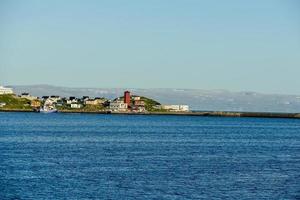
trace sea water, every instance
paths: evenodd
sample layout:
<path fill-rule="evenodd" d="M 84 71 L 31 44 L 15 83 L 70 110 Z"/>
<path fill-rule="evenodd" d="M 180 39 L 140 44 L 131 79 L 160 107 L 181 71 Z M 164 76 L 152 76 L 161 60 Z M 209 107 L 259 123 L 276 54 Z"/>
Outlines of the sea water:
<path fill-rule="evenodd" d="M 0 113 L 0 199 L 182 199 L 300 199 L 300 120 L 293 119 L 233 118 L 186 116 L 109 115 L 102 114 L 67 114 L 13 113 Z"/>

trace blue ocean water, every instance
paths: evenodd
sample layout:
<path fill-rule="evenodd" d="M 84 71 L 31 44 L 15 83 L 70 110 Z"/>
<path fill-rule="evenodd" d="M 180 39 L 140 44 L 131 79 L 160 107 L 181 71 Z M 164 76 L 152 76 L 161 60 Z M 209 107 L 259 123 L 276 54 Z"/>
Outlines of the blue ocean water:
<path fill-rule="evenodd" d="M 232 118 L 183 116 L 146 116 L 74 114 L 4 113 L 0 113 L 0 199 L 181 199 L 300 199 L 300 120 L 294 119 Z"/>

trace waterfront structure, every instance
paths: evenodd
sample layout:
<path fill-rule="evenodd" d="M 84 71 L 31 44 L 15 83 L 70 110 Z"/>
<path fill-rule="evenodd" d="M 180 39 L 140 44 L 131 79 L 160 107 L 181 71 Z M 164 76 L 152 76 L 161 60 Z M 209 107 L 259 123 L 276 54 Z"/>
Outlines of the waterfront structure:
<path fill-rule="evenodd" d="M 131 99 L 130 92 L 129 91 L 125 91 L 124 94 L 124 103 L 126 103 L 129 107 L 130 105 Z"/>
<path fill-rule="evenodd" d="M 14 94 L 13 90 L 11 89 L 13 88 L 9 88 L 1 86 L 0 87 L 0 95 L 7 94 Z"/>
<path fill-rule="evenodd" d="M 55 106 L 54 102 L 55 104 L 55 99 L 49 98 L 45 100 L 43 107 L 39 109 L 39 112 L 44 113 L 52 113 L 57 112 L 57 108 L 56 110 Z"/>
<path fill-rule="evenodd" d="M 189 106 L 187 105 L 158 105 L 156 106 L 155 107 L 155 108 L 160 109 L 169 110 L 167 111 L 181 112 L 185 112 L 189 111 Z"/>
<path fill-rule="evenodd" d="M 109 107 L 111 111 L 117 111 L 124 112 L 128 110 L 128 104 L 123 102 L 124 101 L 115 100 L 117 101 L 110 102 L 110 103 Z"/>

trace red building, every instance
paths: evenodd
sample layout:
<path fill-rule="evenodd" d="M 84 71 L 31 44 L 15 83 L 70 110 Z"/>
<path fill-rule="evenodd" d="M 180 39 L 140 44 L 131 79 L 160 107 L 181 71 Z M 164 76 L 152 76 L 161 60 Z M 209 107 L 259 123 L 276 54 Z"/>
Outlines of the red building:
<path fill-rule="evenodd" d="M 130 106 L 131 97 L 130 96 L 130 92 L 129 91 L 125 91 L 124 94 L 124 103 L 127 103 L 128 106 Z"/>

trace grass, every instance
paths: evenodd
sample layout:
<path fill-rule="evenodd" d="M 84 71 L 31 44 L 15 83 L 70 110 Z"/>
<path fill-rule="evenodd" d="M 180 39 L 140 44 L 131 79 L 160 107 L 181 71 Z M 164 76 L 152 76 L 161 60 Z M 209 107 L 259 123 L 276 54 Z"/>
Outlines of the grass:
<path fill-rule="evenodd" d="M 148 111 L 152 112 L 157 111 L 162 111 L 163 113 L 163 110 L 159 110 L 154 108 L 154 106 L 161 105 L 160 103 L 152 99 L 145 97 L 141 96 L 141 100 L 145 102 L 145 109 Z"/>
<path fill-rule="evenodd" d="M 5 110 L 12 109 L 16 109 L 25 110 L 32 109 L 30 105 L 31 101 L 23 98 L 21 98 L 11 94 L 6 94 L 4 95 L 0 95 L 0 103 L 6 103 L 6 105 L 1 108 L 0 109 Z"/>
<path fill-rule="evenodd" d="M 70 105 L 64 105 L 62 106 L 56 106 L 56 108 L 60 111 L 71 111 L 88 112 L 95 112 L 104 110 L 104 106 L 102 105 L 83 105 L 83 107 L 81 108 L 71 108 Z"/>

